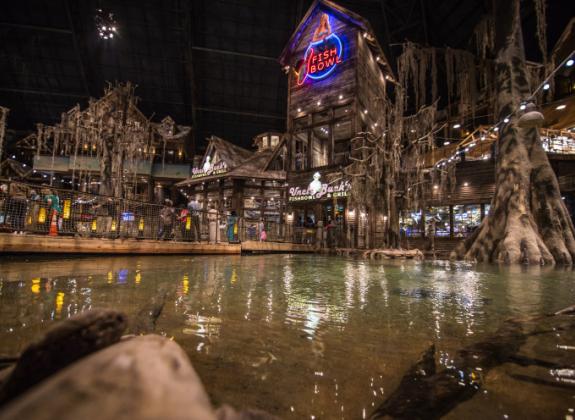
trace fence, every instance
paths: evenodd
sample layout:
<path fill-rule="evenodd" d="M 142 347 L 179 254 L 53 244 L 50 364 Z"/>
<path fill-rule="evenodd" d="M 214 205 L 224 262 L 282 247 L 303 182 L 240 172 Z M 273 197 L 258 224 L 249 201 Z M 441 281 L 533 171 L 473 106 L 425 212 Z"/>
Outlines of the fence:
<path fill-rule="evenodd" d="M 259 221 L 228 216 L 215 210 L 205 211 L 201 210 L 191 211 L 183 205 L 174 207 L 62 189 L 0 180 L 0 232 L 53 235 L 54 236 L 74 236 L 87 238 L 168 240 L 198 242 L 239 242 L 251 240 L 262 240 L 262 230 L 266 230 L 265 241 L 288 242 L 333 247 L 343 247 L 354 232 L 348 232 L 341 226 L 323 228 L 320 235 L 317 228 L 289 226 L 275 221 Z"/>
<path fill-rule="evenodd" d="M 75 191 L 55 189 L 51 187 L 31 185 L 12 181 L 0 181 L 0 232 L 39 234 L 62 235 L 115 239 L 124 238 L 189 241 L 199 242 L 206 241 L 228 241 L 227 217 L 215 211 L 190 211 L 182 205 L 177 207 L 97 195 Z M 235 242 L 241 239 L 236 232 L 230 239 Z"/>

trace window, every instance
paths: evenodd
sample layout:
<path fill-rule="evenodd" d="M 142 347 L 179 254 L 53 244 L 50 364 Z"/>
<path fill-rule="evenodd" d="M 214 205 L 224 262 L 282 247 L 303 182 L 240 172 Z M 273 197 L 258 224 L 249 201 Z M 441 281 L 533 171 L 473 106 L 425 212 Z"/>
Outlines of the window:
<path fill-rule="evenodd" d="M 308 139 L 308 135 L 307 131 L 294 134 L 293 141 L 293 164 L 292 168 L 295 170 L 303 170 L 307 168 L 307 161 Z"/>
<path fill-rule="evenodd" d="M 462 237 L 467 236 L 473 232 L 481 223 L 481 209 L 480 205 L 457 205 L 453 207 L 454 219 L 454 235 L 457 237 Z"/>
<path fill-rule="evenodd" d="M 309 124 L 309 120 L 308 116 L 304 116 L 294 120 L 294 128 L 297 129 L 306 128 Z"/>
<path fill-rule="evenodd" d="M 349 117 L 352 113 L 352 106 L 350 105 L 345 105 L 347 106 L 339 107 L 334 109 L 334 118 L 338 118 Z"/>
<path fill-rule="evenodd" d="M 315 125 L 328 122 L 330 118 L 330 113 L 329 109 L 324 111 L 318 112 L 313 114 L 313 125 Z"/>
<path fill-rule="evenodd" d="M 334 164 L 342 164 L 346 162 L 349 155 L 350 147 L 350 141 L 352 136 L 351 127 L 351 121 L 350 119 L 337 122 L 333 125 L 334 147 Z"/>
<path fill-rule="evenodd" d="M 314 168 L 328 165 L 328 153 L 330 138 L 330 130 L 328 125 L 323 125 L 312 129 L 312 141 L 311 145 L 312 159 L 312 167 Z"/>
<path fill-rule="evenodd" d="M 407 237 L 417 237 L 421 236 L 421 230 L 420 226 L 421 216 L 421 211 L 404 211 L 400 216 L 400 230 L 401 234 Z"/>
<path fill-rule="evenodd" d="M 444 206 L 442 207 L 430 207 L 426 212 L 425 225 L 425 230 L 426 236 L 431 236 L 434 230 L 435 237 L 445 237 L 449 236 L 450 232 L 449 213 L 449 207 Z M 435 227 L 433 227 L 433 221 L 435 221 Z"/>

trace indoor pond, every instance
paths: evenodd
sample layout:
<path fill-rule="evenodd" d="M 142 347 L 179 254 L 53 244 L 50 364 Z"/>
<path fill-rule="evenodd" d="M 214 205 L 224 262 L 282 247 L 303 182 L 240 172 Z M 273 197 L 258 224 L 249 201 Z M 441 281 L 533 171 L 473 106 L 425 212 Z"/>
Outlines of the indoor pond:
<path fill-rule="evenodd" d="M 165 305 L 155 327 L 155 332 L 172 338 L 185 349 L 215 405 L 259 408 L 284 418 L 365 418 L 395 390 L 402 378 L 431 343 L 435 343 L 437 369 L 458 369 L 452 364 L 454 352 L 490 337 L 507 319 L 528 320 L 575 304 L 575 274 L 572 270 L 482 267 L 444 262 L 379 262 L 314 255 L 258 255 L 250 256 L 169 256 L 0 259 L 0 355 L 15 355 L 51 323 L 91 308 L 115 308 L 133 317 L 151 301 L 165 295 Z M 525 358 L 549 362 L 536 364 L 505 363 L 474 371 L 473 383 L 463 378 L 460 387 L 476 386 L 473 397 L 456 405 L 445 418 L 572 418 L 575 402 L 575 334 L 572 328 L 542 328 L 541 332 L 527 336 L 518 353 Z"/>

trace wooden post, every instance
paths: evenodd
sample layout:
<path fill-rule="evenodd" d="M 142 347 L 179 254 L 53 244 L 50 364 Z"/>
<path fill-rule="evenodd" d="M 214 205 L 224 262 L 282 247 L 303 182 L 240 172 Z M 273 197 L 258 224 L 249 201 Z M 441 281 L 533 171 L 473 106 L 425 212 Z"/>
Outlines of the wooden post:
<path fill-rule="evenodd" d="M 455 206 L 451 205 L 449 207 L 449 222 L 450 226 L 449 235 L 450 239 L 453 239 L 454 237 L 454 207 Z"/>

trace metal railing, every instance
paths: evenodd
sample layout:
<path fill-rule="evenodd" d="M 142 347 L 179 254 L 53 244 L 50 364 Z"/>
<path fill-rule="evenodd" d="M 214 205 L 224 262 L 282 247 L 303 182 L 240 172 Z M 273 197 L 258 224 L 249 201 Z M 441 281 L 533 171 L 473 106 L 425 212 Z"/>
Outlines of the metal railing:
<path fill-rule="evenodd" d="M 11 181 L 0 181 L 0 232 L 73 236 L 115 239 L 122 238 L 208 242 L 228 242 L 227 229 L 227 217 L 215 210 L 207 211 L 189 209 L 185 206 L 161 205 L 74 191 L 57 189 L 49 186 L 40 186 Z M 239 237 L 234 237 L 232 241 L 237 241 Z"/>
<path fill-rule="evenodd" d="M 190 209 L 183 205 L 162 205 L 75 191 L 22 183 L 16 181 L 0 180 L 0 232 L 19 234 L 32 234 L 89 238 L 165 240 L 197 242 L 226 242 L 235 243 L 251 240 L 255 241 L 286 242 L 313 245 L 319 247 L 343 247 L 351 235 L 341 226 L 323 227 L 320 234 L 317 227 L 298 227 L 284 224 L 274 220 L 257 221 L 221 213 L 214 209 L 208 211 Z"/>

